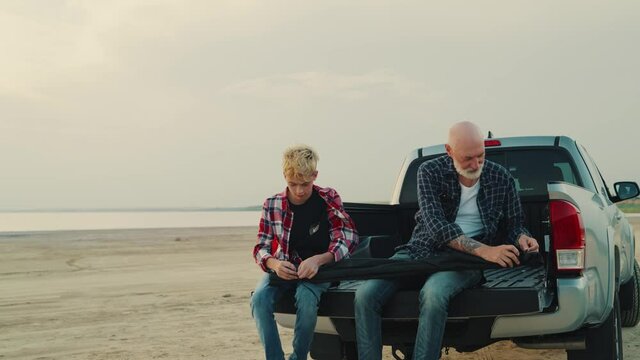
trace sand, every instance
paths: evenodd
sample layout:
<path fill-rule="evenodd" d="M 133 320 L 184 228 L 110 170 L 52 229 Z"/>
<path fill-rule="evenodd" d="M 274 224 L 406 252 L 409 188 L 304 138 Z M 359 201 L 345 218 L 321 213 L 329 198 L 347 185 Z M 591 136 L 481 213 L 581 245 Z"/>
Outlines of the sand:
<path fill-rule="evenodd" d="M 227 228 L 56 232 L 51 233 L 0 235 L 0 359 L 263 359 L 262 350 L 249 309 L 249 295 L 261 275 L 250 254 L 255 238 L 255 227 L 245 228 Z M 565 352 L 561 350 L 537 351 L 516 348 L 511 342 L 504 341 L 473 353 L 458 354 L 453 351 L 444 359 L 565 359 Z M 640 359 L 640 327 L 624 330 L 625 352 L 626 359 Z M 281 329 L 285 351 L 290 351 L 291 329 Z M 640 229 L 640 218 L 633 218 L 636 229 Z M 387 348 L 385 359 L 392 359 Z"/>

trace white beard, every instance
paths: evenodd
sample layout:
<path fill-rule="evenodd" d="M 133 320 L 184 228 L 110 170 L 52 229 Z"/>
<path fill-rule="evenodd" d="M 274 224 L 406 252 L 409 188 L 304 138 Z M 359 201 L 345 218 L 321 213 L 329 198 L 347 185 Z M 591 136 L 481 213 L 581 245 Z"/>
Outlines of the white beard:
<path fill-rule="evenodd" d="M 453 159 L 454 166 L 458 174 L 467 179 L 472 180 L 478 180 L 481 175 L 483 168 L 484 164 L 480 164 L 479 168 L 474 171 L 461 168 L 461 166 L 454 160 Z"/>

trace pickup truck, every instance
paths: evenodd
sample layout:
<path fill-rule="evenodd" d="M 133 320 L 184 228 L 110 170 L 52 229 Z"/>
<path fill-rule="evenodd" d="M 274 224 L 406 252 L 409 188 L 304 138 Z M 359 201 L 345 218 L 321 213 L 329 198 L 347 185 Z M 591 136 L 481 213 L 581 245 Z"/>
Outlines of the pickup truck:
<path fill-rule="evenodd" d="M 510 340 L 521 347 L 535 349 L 566 348 L 567 359 L 623 359 L 621 328 L 635 326 L 640 319 L 640 268 L 635 258 L 635 241 L 633 229 L 615 203 L 638 196 L 640 192 L 636 182 L 616 182 L 612 188 L 607 185 L 595 163 L 582 145 L 566 136 L 534 137 L 489 138 L 485 141 L 486 159 L 503 165 L 514 178 L 525 214 L 525 225 L 540 244 L 541 263 L 533 265 L 485 270 L 485 283 L 464 291 L 451 300 L 443 345 L 461 351 L 474 351 L 497 341 Z M 353 257 L 390 257 L 397 246 L 408 241 L 415 225 L 414 217 L 417 210 L 417 169 L 423 162 L 445 154 L 444 144 L 417 149 L 410 153 L 402 166 L 390 204 L 345 203 L 346 210 L 353 218 L 360 234 L 360 244 Z M 353 298 L 360 281 L 343 281 L 332 286 L 323 296 L 319 305 L 318 319 L 310 356 L 315 359 L 357 359 Z M 418 289 L 399 291 L 383 309 L 382 343 L 391 346 L 393 358 L 410 359 L 417 327 L 418 309 Z M 276 319 L 281 326 L 293 328 L 295 316 L 295 307 L 291 296 L 284 296 L 276 305 Z"/>

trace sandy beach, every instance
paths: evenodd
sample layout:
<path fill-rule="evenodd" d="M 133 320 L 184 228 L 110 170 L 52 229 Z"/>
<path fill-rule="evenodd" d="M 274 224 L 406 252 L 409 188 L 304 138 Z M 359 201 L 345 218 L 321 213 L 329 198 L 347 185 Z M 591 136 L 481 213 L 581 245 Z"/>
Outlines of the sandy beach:
<path fill-rule="evenodd" d="M 249 309 L 249 295 L 261 273 L 250 256 L 255 239 L 255 227 L 188 229 L 95 231 L 65 231 L 45 233 L 17 234 L 0 236 L 0 359 L 263 359 L 262 351 Z M 453 351 L 443 359 L 565 359 L 565 352 L 561 350 L 538 351 L 515 348 L 510 342 L 500 342 L 474 353 L 458 354 Z M 640 359 L 640 327 L 624 330 L 625 359 Z M 290 350 L 291 331 L 281 329 L 285 350 Z M 632 218 L 639 239 L 640 218 Z M 384 359 L 393 359 L 387 352 Z"/>

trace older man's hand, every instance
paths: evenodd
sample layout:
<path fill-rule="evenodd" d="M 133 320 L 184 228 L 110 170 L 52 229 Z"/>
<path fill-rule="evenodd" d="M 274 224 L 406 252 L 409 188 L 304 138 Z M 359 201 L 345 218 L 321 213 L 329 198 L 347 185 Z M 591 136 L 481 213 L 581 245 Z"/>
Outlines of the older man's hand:
<path fill-rule="evenodd" d="M 480 247 L 475 250 L 475 254 L 486 260 L 497 264 L 503 267 L 512 267 L 516 266 L 520 264 L 518 257 L 519 253 L 518 249 L 512 245 L 508 245 L 490 246 L 487 245 Z"/>
<path fill-rule="evenodd" d="M 525 252 L 535 252 L 539 250 L 539 245 L 536 239 L 535 239 L 524 234 L 523 234 L 519 237 L 518 242 L 518 244 L 520 249 Z"/>

